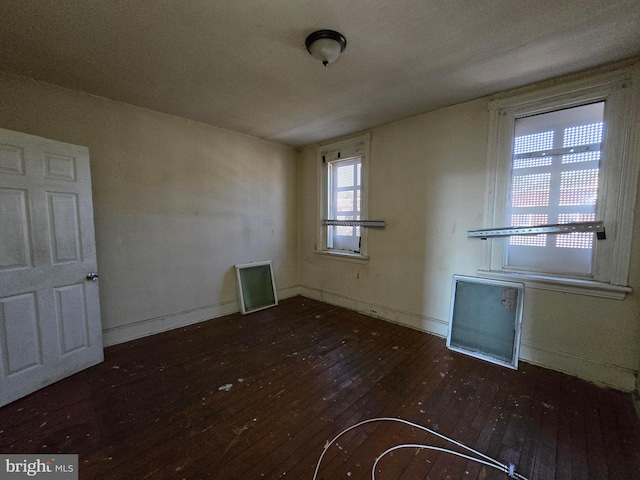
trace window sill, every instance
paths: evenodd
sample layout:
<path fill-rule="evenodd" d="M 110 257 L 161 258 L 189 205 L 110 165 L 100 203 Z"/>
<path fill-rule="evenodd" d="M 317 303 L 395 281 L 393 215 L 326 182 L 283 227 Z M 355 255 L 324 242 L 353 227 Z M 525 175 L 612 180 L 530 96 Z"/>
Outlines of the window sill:
<path fill-rule="evenodd" d="M 480 277 L 519 282 L 524 283 L 526 287 L 569 293 L 613 299 L 622 300 L 625 298 L 626 294 L 632 291 L 631 287 L 613 285 L 606 283 L 590 280 L 567 278 L 512 272 L 506 272 L 478 270 L 477 273 Z"/>
<path fill-rule="evenodd" d="M 356 253 L 351 253 L 342 251 L 322 250 L 316 250 L 315 252 L 316 254 L 330 259 L 344 261 L 356 263 L 368 263 L 369 258 L 368 256 Z"/>

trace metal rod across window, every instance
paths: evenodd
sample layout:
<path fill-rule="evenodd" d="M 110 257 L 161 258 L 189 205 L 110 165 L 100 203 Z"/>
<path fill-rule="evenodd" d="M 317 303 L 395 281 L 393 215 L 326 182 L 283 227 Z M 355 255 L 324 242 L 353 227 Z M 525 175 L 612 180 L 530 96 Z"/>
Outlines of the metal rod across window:
<path fill-rule="evenodd" d="M 469 231 L 467 233 L 468 237 L 477 237 L 484 239 L 491 237 L 500 237 L 516 235 L 532 235 L 550 233 L 560 234 L 578 232 L 596 232 L 598 241 L 606 239 L 604 226 L 604 222 L 600 221 L 593 222 L 575 222 L 563 224 L 549 224 L 526 227 L 507 227 Z"/>
<path fill-rule="evenodd" d="M 600 151 L 601 147 L 601 143 L 593 143 L 593 144 L 569 147 L 560 148 L 530 152 L 512 155 L 514 159 L 537 158 L 551 156 L 566 155 L 582 153 L 596 151 Z"/>
<path fill-rule="evenodd" d="M 370 228 L 383 228 L 387 225 L 385 221 L 363 220 L 331 220 L 327 219 L 323 221 L 323 225 L 332 226 L 350 226 Z"/>

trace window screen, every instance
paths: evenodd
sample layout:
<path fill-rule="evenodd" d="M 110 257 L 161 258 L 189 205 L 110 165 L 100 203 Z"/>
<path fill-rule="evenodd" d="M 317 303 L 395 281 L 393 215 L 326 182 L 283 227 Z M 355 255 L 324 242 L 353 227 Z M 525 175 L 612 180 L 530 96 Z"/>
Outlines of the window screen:
<path fill-rule="evenodd" d="M 521 283 L 499 281 L 456 275 L 454 277 L 447 347 L 453 350 L 496 363 L 513 368 L 517 368 L 524 287 Z"/>

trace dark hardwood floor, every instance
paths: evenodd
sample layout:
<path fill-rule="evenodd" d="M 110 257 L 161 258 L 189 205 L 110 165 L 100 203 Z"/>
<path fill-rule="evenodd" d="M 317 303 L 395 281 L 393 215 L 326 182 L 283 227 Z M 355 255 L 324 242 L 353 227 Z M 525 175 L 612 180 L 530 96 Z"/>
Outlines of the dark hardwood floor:
<path fill-rule="evenodd" d="M 426 426 L 508 464 L 529 479 L 640 479 L 640 425 L 629 395 L 525 363 L 514 371 L 447 350 L 443 339 L 298 296 L 281 302 L 278 307 L 245 316 L 236 314 L 105 349 L 105 362 L 0 409 L 0 453 L 78 453 L 81 479 L 247 479 L 270 478 L 311 479 L 326 442 L 355 423 L 375 417 L 397 417 Z M 419 443 L 460 450 L 448 442 L 411 426 L 388 422 L 368 423 L 345 434 L 326 453 L 317 479 L 371 479 L 372 462 L 386 449 L 402 443 Z M 445 453 L 430 450 L 399 449 L 381 459 L 375 479 L 507 479 L 506 473 Z"/>

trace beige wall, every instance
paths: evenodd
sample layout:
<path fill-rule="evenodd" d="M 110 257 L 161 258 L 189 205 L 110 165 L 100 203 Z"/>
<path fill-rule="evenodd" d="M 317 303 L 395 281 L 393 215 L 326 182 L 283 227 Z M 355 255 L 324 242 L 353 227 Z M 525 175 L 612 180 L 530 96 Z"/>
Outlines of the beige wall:
<path fill-rule="evenodd" d="M 296 294 L 299 281 L 297 255 L 298 183 L 297 154 L 294 149 L 236 133 L 14 76 L 0 75 L 0 127 L 88 147 L 90 151 L 103 330 L 108 344 L 238 310 L 233 264 L 264 260 L 273 260 L 277 285 L 282 296 Z"/>
<path fill-rule="evenodd" d="M 452 278 L 454 274 L 474 275 L 482 266 L 482 240 L 466 238 L 466 231 L 482 228 L 484 202 L 488 120 L 488 99 L 480 99 L 422 115 L 372 130 L 369 172 L 369 218 L 388 222 L 384 230 L 369 230 L 368 245 L 370 260 L 366 265 L 342 261 L 315 254 L 317 207 L 317 171 L 315 147 L 307 147 L 301 153 L 301 251 L 300 260 L 302 293 L 365 312 L 375 309 L 385 318 L 441 335 L 446 335 L 450 306 Z M 526 292 L 520 357 L 526 360 L 627 390 L 633 389 L 640 359 L 640 318 L 637 292 L 629 295 L 621 301 L 528 288 Z M 640 216 L 636 218 L 630 285 L 636 292 L 640 289 Z"/>
<path fill-rule="evenodd" d="M 482 262 L 482 242 L 465 236 L 467 230 L 481 228 L 484 203 L 488 116 L 486 99 L 453 106 L 372 130 L 371 142 L 369 218 L 388 222 L 384 230 L 369 229 L 369 262 L 365 264 L 340 261 L 315 254 L 318 186 L 315 147 L 306 147 L 299 154 L 287 147 L 167 115 L 0 73 L 0 127 L 85 146 L 90 148 L 103 325 L 108 344 L 238 310 L 232 265 L 271 258 L 281 297 L 301 293 L 365 312 L 378 311 L 378 316 L 441 335 L 446 335 L 453 273 L 475 275 Z M 622 301 L 532 289 L 527 289 L 521 353 L 523 359 L 627 390 L 633 388 L 640 361 L 640 322 L 637 292 L 640 288 L 640 218 L 636 218 L 630 283 L 635 292 Z"/>

